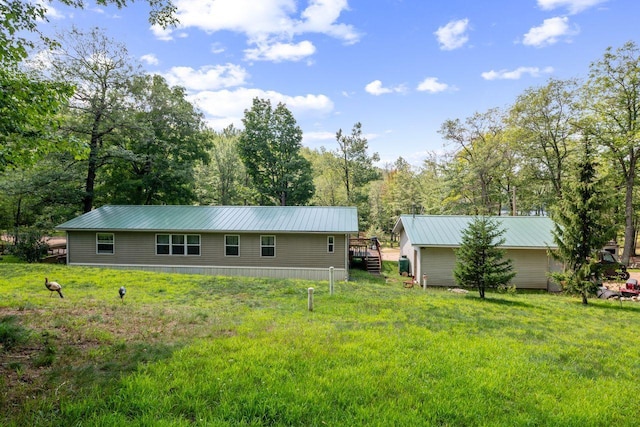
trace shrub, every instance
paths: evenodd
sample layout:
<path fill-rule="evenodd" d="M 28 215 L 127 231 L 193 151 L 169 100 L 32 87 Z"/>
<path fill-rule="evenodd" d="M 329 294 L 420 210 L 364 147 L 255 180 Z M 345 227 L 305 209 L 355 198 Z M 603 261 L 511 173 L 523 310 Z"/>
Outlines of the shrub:
<path fill-rule="evenodd" d="M 12 253 L 20 259 L 29 263 L 38 262 L 47 253 L 48 247 L 47 243 L 43 239 L 44 235 L 41 231 L 35 230 L 31 230 L 16 234 L 15 243 L 14 247 L 12 249 Z"/>

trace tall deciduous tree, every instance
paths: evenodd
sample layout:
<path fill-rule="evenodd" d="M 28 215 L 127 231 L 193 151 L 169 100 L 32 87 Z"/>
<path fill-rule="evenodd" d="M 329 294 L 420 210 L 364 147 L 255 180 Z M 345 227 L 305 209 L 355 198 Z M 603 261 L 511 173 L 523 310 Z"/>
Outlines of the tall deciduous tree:
<path fill-rule="evenodd" d="M 369 199 L 372 206 L 372 213 L 371 223 L 375 225 L 380 229 L 385 231 L 390 232 L 401 213 L 419 213 L 423 210 L 420 201 L 418 183 L 415 172 L 409 163 L 400 156 L 394 163 L 386 168 L 383 173 L 383 179 L 379 181 L 381 190 L 378 204 L 371 198 L 376 192 L 370 191 Z"/>
<path fill-rule="evenodd" d="M 16 231 L 24 227 L 36 226 L 40 230 L 50 230 L 56 225 L 74 215 L 77 211 L 78 204 L 82 198 L 82 183 L 80 177 L 82 172 L 70 154 L 63 153 L 52 153 L 30 167 L 14 169 L 0 175 L 0 204 L 0 217 L 0 228 L 12 229 Z"/>
<path fill-rule="evenodd" d="M 449 179 L 454 193 L 450 197 L 459 197 L 466 200 L 470 205 L 467 213 L 485 214 L 500 214 L 502 209 L 503 205 L 512 206 L 511 177 L 514 166 L 512 159 L 513 151 L 504 137 L 504 127 L 502 119 L 502 112 L 498 109 L 491 109 L 484 113 L 476 113 L 463 122 L 458 119 L 445 121 L 439 131 L 445 139 L 454 143 L 456 147 L 454 158 L 450 165 L 449 172 Z"/>
<path fill-rule="evenodd" d="M 348 206 L 345 188 L 342 184 L 342 176 L 340 169 L 341 159 L 337 157 L 335 153 L 327 150 L 323 146 L 318 150 L 303 149 L 303 155 L 311 162 L 314 173 L 314 184 L 315 190 L 313 198 L 311 200 L 311 204 L 322 206 Z"/>
<path fill-rule="evenodd" d="M 625 190 L 625 221 L 624 246 L 622 262 L 627 265 L 635 249 L 634 202 L 634 189 L 640 153 L 640 49 L 635 42 L 628 42 L 614 51 L 611 47 L 607 49 L 602 59 L 591 64 L 589 78 L 585 87 L 585 108 L 591 116 L 582 131 L 594 136 L 599 144 L 606 148 L 606 155 L 616 163 L 621 173 Z"/>
<path fill-rule="evenodd" d="M 210 141 L 211 146 L 209 150 L 210 162 L 196 167 L 196 190 L 200 204 L 211 205 L 235 205 L 250 204 L 255 198 L 246 184 L 247 176 L 245 169 L 238 152 L 238 145 L 241 131 L 231 125 L 219 132 L 211 130 L 205 131 L 204 137 Z"/>
<path fill-rule="evenodd" d="M 0 65 L 5 67 L 7 63 L 16 63 L 26 58 L 28 49 L 34 46 L 34 38 L 29 35 L 38 34 L 48 47 L 55 47 L 56 41 L 45 36 L 38 31 L 38 23 L 48 20 L 47 14 L 49 1 L 42 1 L 34 2 L 22 0 L 3 0 L 0 4 Z M 146 0 L 151 7 L 149 15 L 149 23 L 165 27 L 176 23 L 175 13 L 176 9 L 170 0 Z M 96 0 L 97 5 L 115 5 L 119 8 L 125 7 L 129 3 L 125 0 Z M 83 8 L 86 4 L 80 0 L 59 0 L 63 4 L 79 8 Z"/>
<path fill-rule="evenodd" d="M 58 126 L 57 114 L 63 109 L 74 90 L 71 85 L 47 80 L 32 73 L 28 73 L 16 67 L 0 67 L 0 172 L 8 168 L 28 167 L 53 151 L 64 149 L 71 152 L 79 152 L 79 147 L 73 145 L 71 141 L 58 137 L 56 133 Z"/>
<path fill-rule="evenodd" d="M 421 207 L 421 211 L 426 214 L 440 214 L 448 212 L 443 202 L 446 197 L 445 184 L 443 166 L 443 161 L 437 154 L 432 152 L 428 156 L 423 162 L 418 175 L 416 185 L 418 193 L 418 201 Z"/>
<path fill-rule="evenodd" d="M 508 122 L 512 130 L 511 137 L 517 141 L 516 147 L 524 163 L 523 167 L 533 172 L 531 178 L 536 181 L 549 183 L 549 193 L 543 202 L 548 203 L 561 197 L 563 177 L 567 174 L 567 162 L 578 135 L 578 129 L 574 125 L 580 114 L 578 102 L 579 96 L 579 88 L 577 80 L 562 80 L 550 79 L 545 86 L 528 89 L 517 98 L 509 113 Z"/>
<path fill-rule="evenodd" d="M 75 84 L 76 90 L 71 100 L 69 113 L 64 126 L 70 137 L 80 139 L 88 148 L 87 169 L 85 183 L 85 195 L 82 208 L 84 212 L 89 212 L 93 207 L 94 203 L 96 179 L 99 169 L 110 160 L 112 143 L 109 138 L 115 131 L 129 124 L 131 118 L 125 113 L 128 109 L 127 102 L 129 98 L 129 86 L 136 70 L 125 46 L 109 38 L 100 29 L 94 29 L 87 33 L 72 28 L 68 33 L 60 36 L 62 47 L 51 56 L 46 64 L 50 66 L 56 80 L 69 82 Z"/>
<path fill-rule="evenodd" d="M 111 152 L 114 158 L 105 169 L 106 184 L 103 192 L 110 202 L 124 204 L 192 204 L 196 198 L 194 190 L 194 166 L 199 162 L 208 162 L 208 140 L 203 137 L 203 116 L 186 98 L 186 91 L 180 87 L 170 87 L 164 78 L 158 75 L 147 75 L 133 78 L 130 88 L 131 97 L 128 115 L 132 120 L 130 124 L 119 130 L 113 140 Z"/>
<path fill-rule="evenodd" d="M 453 273 L 456 284 L 463 287 L 477 288 L 481 298 L 485 298 L 485 290 L 507 285 L 515 275 L 512 264 L 510 259 L 505 259 L 505 250 L 499 247 L 506 241 L 503 236 L 505 232 L 495 220 L 485 217 L 475 217 L 463 232 L 460 246 L 456 253 L 456 262 Z"/>
<path fill-rule="evenodd" d="M 292 114 L 281 102 L 273 109 L 269 100 L 254 98 L 251 110 L 245 110 L 243 121 L 245 128 L 240 137 L 239 144 L 240 156 L 257 191 L 261 194 L 263 203 L 282 205 L 305 205 L 313 195 L 314 189 L 310 163 L 301 154 L 302 131 L 296 122 Z"/>
<path fill-rule="evenodd" d="M 368 142 L 362 133 L 362 126 L 360 122 L 356 122 L 353 127 L 350 135 L 344 134 L 340 128 L 336 134 L 336 138 L 338 145 L 337 156 L 341 159 L 340 166 L 343 181 L 346 191 L 347 199 L 347 203 L 356 205 L 357 201 L 356 192 L 362 189 L 369 182 L 379 178 L 379 174 L 372 163 L 379 160 L 379 156 L 376 152 L 371 155 L 368 154 Z"/>
<path fill-rule="evenodd" d="M 0 4 L 0 172 L 6 167 L 19 167 L 35 163 L 45 155 L 54 151 L 53 145 L 70 152 L 77 152 L 77 146 L 70 144 L 68 140 L 56 139 L 50 131 L 56 126 L 52 118 L 72 93 L 70 82 L 51 82 L 20 70 L 19 64 L 27 58 L 29 50 L 36 46 L 38 39 L 43 42 L 47 49 L 57 49 L 59 42 L 46 36 L 39 32 L 38 25 L 48 20 L 48 1 L 2 0 Z M 164 27 L 176 23 L 175 14 L 176 9 L 170 0 L 148 0 L 150 7 L 149 22 Z M 120 8 L 132 2 L 125 0 L 98 0 L 96 4 L 103 5 L 113 4 Z M 85 3 L 79 0 L 60 0 L 62 4 L 80 8 L 84 7 Z"/>
<path fill-rule="evenodd" d="M 602 180 L 597 173 L 597 164 L 595 160 L 595 151 L 590 141 L 586 138 L 581 144 L 581 151 L 578 162 L 574 170 L 576 175 L 565 187 L 564 195 L 552 212 L 552 218 L 555 222 L 554 229 L 554 240 L 559 248 L 552 254 L 558 259 L 564 262 L 566 271 L 561 274 L 554 274 L 555 279 L 562 283 L 567 291 L 576 292 L 581 295 L 583 304 L 587 304 L 587 298 L 590 292 L 594 290 L 595 284 L 591 279 L 594 272 L 593 259 L 597 259 L 593 254 L 598 250 L 602 249 L 608 241 L 615 237 L 616 229 L 611 213 L 610 193 L 603 189 Z"/>

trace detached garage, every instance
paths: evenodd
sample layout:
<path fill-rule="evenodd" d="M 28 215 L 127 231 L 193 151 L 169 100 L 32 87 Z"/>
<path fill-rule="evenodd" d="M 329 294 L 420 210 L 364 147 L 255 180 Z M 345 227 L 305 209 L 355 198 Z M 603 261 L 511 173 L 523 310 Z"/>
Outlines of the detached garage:
<path fill-rule="evenodd" d="M 454 287 L 453 271 L 456 261 L 455 251 L 460 245 L 462 234 L 474 218 L 473 216 L 415 215 L 402 215 L 392 230 L 400 237 L 400 255 L 408 258 L 412 275 L 419 281 L 426 273 L 429 286 Z M 518 289 L 544 289 L 552 291 L 560 290 L 547 278 L 550 271 L 561 271 L 562 266 L 549 256 L 547 250 L 556 247 L 552 237 L 553 221 L 547 217 L 517 217 L 497 216 L 490 218 L 499 224 L 500 228 L 505 230 L 503 247 L 506 251 L 506 257 L 510 258 L 517 274 L 512 282 Z"/>

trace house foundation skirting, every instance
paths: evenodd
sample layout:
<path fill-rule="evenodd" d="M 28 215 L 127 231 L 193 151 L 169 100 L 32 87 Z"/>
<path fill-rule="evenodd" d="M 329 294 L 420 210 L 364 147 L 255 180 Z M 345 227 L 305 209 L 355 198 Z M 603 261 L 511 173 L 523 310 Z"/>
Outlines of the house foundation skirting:
<path fill-rule="evenodd" d="M 270 267 L 239 267 L 211 266 L 172 266 L 150 265 L 136 265 L 81 263 L 70 263 L 69 266 L 80 266 L 95 267 L 125 270 L 133 270 L 185 274 L 195 274 L 220 276 L 266 277 L 288 279 L 286 278 L 321 281 L 330 281 L 330 272 L 329 268 L 304 268 Z M 343 268 L 334 268 L 334 280 L 341 281 L 348 280 L 348 271 Z"/>

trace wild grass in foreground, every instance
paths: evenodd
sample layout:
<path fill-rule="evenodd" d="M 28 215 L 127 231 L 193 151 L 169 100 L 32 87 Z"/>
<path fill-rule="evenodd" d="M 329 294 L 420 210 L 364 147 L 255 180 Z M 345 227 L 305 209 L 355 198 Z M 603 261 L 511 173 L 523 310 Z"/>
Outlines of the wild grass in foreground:
<path fill-rule="evenodd" d="M 633 304 L 593 300 L 585 308 L 578 299 L 540 294 L 512 295 L 488 294 L 488 300 L 436 290 L 406 289 L 400 284 L 358 276 L 356 281 L 336 284 L 334 296 L 329 295 L 328 284 L 301 281 L 173 275 L 52 266 L 0 265 L 0 319 L 6 319 L 8 334 L 23 337 L 1 351 L 0 409 L 6 425 L 194 425 L 505 425 L 603 426 L 636 425 L 640 412 L 633 402 L 640 392 L 637 332 L 621 326 L 638 324 L 640 308 Z M 64 299 L 50 296 L 44 287 L 44 275 L 63 284 Z M 314 311 L 307 311 L 307 287 L 315 287 Z M 123 283 L 128 291 L 123 301 L 116 292 Z"/>

